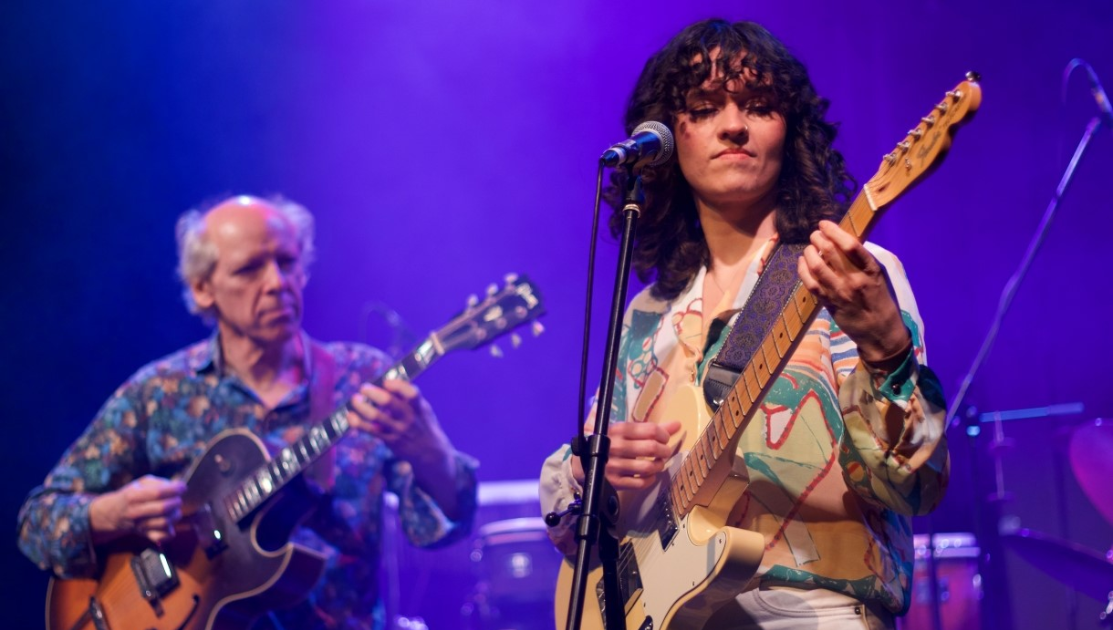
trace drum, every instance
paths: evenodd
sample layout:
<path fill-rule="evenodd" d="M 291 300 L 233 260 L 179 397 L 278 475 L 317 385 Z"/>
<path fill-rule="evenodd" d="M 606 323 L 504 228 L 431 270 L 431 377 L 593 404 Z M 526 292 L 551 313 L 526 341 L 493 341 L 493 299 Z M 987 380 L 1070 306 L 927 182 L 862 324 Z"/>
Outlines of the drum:
<path fill-rule="evenodd" d="M 1113 458 L 1109 457 L 1113 449 L 1113 421 L 1098 419 L 1076 428 L 1071 436 L 1069 448 L 1070 463 L 1081 488 L 1092 503 L 1109 523 L 1113 523 Z"/>
<path fill-rule="evenodd" d="M 529 517 L 492 522 L 480 528 L 470 557 L 476 568 L 478 581 L 468 611 L 472 627 L 485 630 L 551 630 L 553 623 L 554 590 L 562 558 L 549 539 L 543 519 L 539 517 Z"/>
<path fill-rule="evenodd" d="M 978 557 L 980 552 L 973 535 L 966 533 L 941 533 L 934 536 L 934 560 L 936 569 L 939 609 L 942 630 L 980 630 L 980 601 L 983 595 L 978 567 Z M 911 606 L 907 616 L 900 621 L 901 630 L 933 630 L 932 596 L 933 592 L 930 576 L 928 536 L 924 535 L 914 535 L 915 556 Z"/>
<path fill-rule="evenodd" d="M 488 573 L 495 574 L 494 569 L 487 569 L 501 549 L 509 548 L 496 543 L 507 541 L 497 538 L 485 543 L 502 530 L 493 523 L 504 521 L 514 521 L 540 513 L 538 480 L 480 482 L 478 490 L 478 507 L 473 530 L 469 537 L 444 547 L 419 549 L 410 544 L 399 527 L 397 513 L 397 498 L 389 493 L 384 496 L 382 581 L 384 606 L 389 619 L 396 619 L 395 628 L 402 628 L 406 619 L 422 619 L 433 630 L 449 629 L 460 630 L 465 623 L 471 624 L 475 615 L 475 595 L 480 589 L 479 581 Z M 489 548 L 493 549 L 484 562 L 480 562 L 478 554 Z M 516 562 L 525 563 L 525 559 L 519 556 Z M 528 569 L 520 566 L 518 574 Z M 535 532 L 532 539 L 540 539 Z"/>

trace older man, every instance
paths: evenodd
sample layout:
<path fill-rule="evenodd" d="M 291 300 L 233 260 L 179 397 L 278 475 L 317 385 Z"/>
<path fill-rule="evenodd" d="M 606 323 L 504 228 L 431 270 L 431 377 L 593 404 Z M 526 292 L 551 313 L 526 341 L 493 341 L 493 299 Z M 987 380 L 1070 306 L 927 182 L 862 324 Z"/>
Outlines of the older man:
<path fill-rule="evenodd" d="M 160 546 L 175 535 L 175 524 L 180 524 L 185 486 L 180 477 L 217 434 L 234 427 L 247 429 L 275 448 L 295 442 L 314 422 L 348 402 L 347 420 L 355 430 L 305 475 L 320 507 L 294 534 L 295 541 L 323 553 L 328 560 L 325 576 L 305 603 L 291 610 L 267 615 L 268 622 L 280 628 L 381 628 L 384 622 L 377 586 L 382 495 L 387 490 L 398 494 L 403 529 L 414 544 L 431 545 L 458 539 L 468 532 L 475 512 L 475 462 L 454 449 L 429 406 L 410 382 L 387 379 L 380 388 L 370 384 L 390 367 L 385 355 L 359 344 L 315 342 L 301 328 L 306 269 L 313 256 L 313 218 L 304 208 L 288 201 L 241 196 L 225 200 L 206 211 L 189 211 L 178 220 L 179 269 L 189 310 L 216 324 L 212 337 L 145 366 L 118 389 L 41 485 L 31 492 L 20 513 L 19 547 L 39 566 L 65 578 L 96 575 L 99 549 L 121 537 L 140 535 Z"/>

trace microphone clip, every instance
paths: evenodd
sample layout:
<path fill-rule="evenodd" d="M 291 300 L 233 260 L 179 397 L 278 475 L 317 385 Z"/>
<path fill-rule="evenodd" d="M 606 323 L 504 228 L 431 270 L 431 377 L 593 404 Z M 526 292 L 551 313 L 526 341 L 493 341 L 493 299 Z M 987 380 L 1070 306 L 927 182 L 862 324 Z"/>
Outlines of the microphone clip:
<path fill-rule="evenodd" d="M 551 528 L 559 525 L 564 517 L 572 513 L 580 513 L 582 506 L 582 499 L 579 493 L 576 493 L 572 502 L 563 510 L 559 512 L 554 510 L 547 513 L 544 517 L 544 521 L 547 526 Z"/>

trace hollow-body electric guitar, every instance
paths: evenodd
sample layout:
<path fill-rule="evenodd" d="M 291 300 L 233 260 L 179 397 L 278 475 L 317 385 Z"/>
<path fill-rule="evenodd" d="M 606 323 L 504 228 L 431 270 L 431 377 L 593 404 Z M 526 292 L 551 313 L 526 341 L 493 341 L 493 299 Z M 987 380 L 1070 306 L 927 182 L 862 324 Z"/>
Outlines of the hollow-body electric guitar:
<path fill-rule="evenodd" d="M 735 456 L 738 440 L 819 310 L 816 299 L 798 280 L 754 355 L 712 416 L 700 389 L 685 385 L 671 398 L 662 417 L 682 420 L 684 437 L 678 454 L 656 484 L 629 505 L 623 495 L 623 529 L 617 561 L 625 628 L 608 628 L 602 614 L 608 603 L 603 595 L 602 570 L 595 558 L 588 579 L 581 627 L 590 630 L 700 630 L 715 611 L 738 594 L 759 568 L 766 542 L 760 533 L 727 526 L 728 515 L 749 486 L 744 464 Z M 940 164 L 958 127 L 970 119 L 981 103 L 981 89 L 973 72 L 928 113 L 884 159 L 877 173 L 867 182 L 840 222 L 841 227 L 863 241 L 886 208 Z M 566 629 L 573 582 L 573 564 L 566 560 L 558 577 L 555 612 L 558 630 Z"/>
<path fill-rule="evenodd" d="M 121 540 L 107 548 L 97 579 L 52 579 L 47 596 L 46 626 L 48 630 L 243 630 L 266 610 L 290 606 L 306 596 L 323 574 L 324 557 L 312 550 L 289 542 L 290 533 L 308 511 L 301 474 L 343 437 L 349 427 L 345 405 L 324 421 L 309 428 L 303 437 L 271 457 L 261 439 L 245 429 L 228 430 L 216 436 L 186 473 L 181 520 L 175 537 L 158 549 L 144 539 Z M 485 300 L 473 299 L 467 308 L 442 328 L 433 333 L 378 380 L 414 378 L 447 352 L 485 345 L 522 324 L 536 320 L 544 311 L 539 292 L 527 279 L 509 275 L 505 288 L 490 287 Z"/>

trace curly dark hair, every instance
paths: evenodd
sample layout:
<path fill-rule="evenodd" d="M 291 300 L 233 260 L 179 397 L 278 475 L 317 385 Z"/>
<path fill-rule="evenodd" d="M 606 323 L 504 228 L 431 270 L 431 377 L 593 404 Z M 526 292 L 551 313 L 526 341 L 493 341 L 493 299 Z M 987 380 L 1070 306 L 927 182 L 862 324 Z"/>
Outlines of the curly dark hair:
<path fill-rule="evenodd" d="M 858 186 L 846 169 L 843 156 L 832 147 L 838 127 L 824 119 L 830 102 L 817 95 L 804 66 L 765 28 L 753 22 L 731 22 L 712 18 L 687 27 L 647 61 L 625 111 L 625 127 L 628 134 L 643 121 L 656 120 L 675 128 L 678 115 L 685 112 L 688 92 L 704 84 L 715 70 L 725 86 L 737 79 L 765 99 L 784 117 L 786 124 L 785 152 L 778 184 L 776 228 L 782 242 L 804 242 L 821 219 L 841 217 Z M 654 281 L 653 294 L 669 301 L 681 293 L 701 266 L 710 262 L 709 251 L 701 230 L 692 193 L 675 155 L 663 165 L 641 168 L 645 200 L 634 245 L 633 266 L 642 282 Z M 626 174 L 616 170 L 606 197 L 614 208 L 609 223 L 612 235 L 619 236 L 623 225 L 622 200 Z M 719 51 L 713 62 L 710 52 Z"/>

